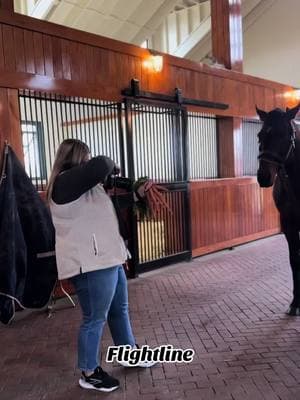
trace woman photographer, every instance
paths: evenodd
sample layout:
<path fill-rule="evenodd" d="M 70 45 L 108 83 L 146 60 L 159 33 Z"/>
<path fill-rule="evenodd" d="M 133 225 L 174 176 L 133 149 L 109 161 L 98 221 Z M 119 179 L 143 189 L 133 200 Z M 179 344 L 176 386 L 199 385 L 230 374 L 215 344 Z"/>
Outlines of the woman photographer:
<path fill-rule="evenodd" d="M 113 205 L 103 186 L 108 176 L 118 172 L 118 168 L 112 159 L 104 156 L 90 158 L 89 147 L 78 139 L 66 139 L 61 144 L 58 149 L 47 189 L 47 195 L 56 232 L 56 254 L 58 274 L 59 279 L 70 278 L 75 288 L 82 311 L 83 319 L 79 332 L 78 345 L 78 367 L 83 372 L 78 384 L 84 388 L 108 392 L 119 388 L 119 381 L 109 375 L 100 367 L 99 356 L 100 342 L 104 326 L 107 320 L 115 345 L 130 345 L 135 348 L 135 339 L 132 332 L 128 309 L 127 281 L 122 264 L 127 260 L 127 250 L 119 231 L 118 223 Z M 148 367 L 154 364 L 145 362 L 138 365 L 142 367 Z"/>

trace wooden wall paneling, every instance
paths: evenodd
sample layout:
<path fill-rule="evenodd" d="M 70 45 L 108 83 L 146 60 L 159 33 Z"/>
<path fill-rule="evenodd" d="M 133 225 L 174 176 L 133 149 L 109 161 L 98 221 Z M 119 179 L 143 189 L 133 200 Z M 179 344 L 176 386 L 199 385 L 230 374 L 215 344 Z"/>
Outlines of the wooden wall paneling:
<path fill-rule="evenodd" d="M 143 90 L 149 90 L 149 71 L 146 67 L 144 62 L 145 58 L 142 58 L 141 61 L 141 73 L 140 88 Z"/>
<path fill-rule="evenodd" d="M 10 130 L 10 142 L 16 154 L 21 162 L 22 162 L 24 158 L 23 151 L 20 118 L 19 103 L 18 90 L 12 89 L 7 89 L 8 107 L 9 112 Z"/>
<path fill-rule="evenodd" d="M 187 91 L 187 87 L 188 88 L 191 86 L 190 81 L 191 71 L 189 70 L 185 71 L 183 71 L 182 78 L 184 82 L 185 92 Z M 195 93 L 195 89 L 193 86 L 193 93 Z"/>
<path fill-rule="evenodd" d="M 45 75 L 44 53 L 43 44 L 43 37 L 41 33 L 34 32 L 33 35 L 34 58 L 35 59 L 36 73 L 40 75 Z"/>
<path fill-rule="evenodd" d="M 141 82 L 142 72 L 142 63 L 140 59 L 137 57 L 134 56 L 130 57 L 131 70 L 133 71 L 133 76 Z M 128 87 L 130 82 L 126 82 L 125 87 Z"/>
<path fill-rule="evenodd" d="M 134 57 L 128 56 L 127 61 L 128 75 L 132 76 L 132 78 L 137 79 L 140 81 L 141 73 L 140 66 L 137 61 L 136 57 Z M 130 86 L 130 82 L 128 82 L 127 76 L 122 73 L 122 84 L 124 88 L 126 88 Z"/>
<path fill-rule="evenodd" d="M 72 69 L 71 65 L 72 63 L 71 58 L 71 54 L 72 50 L 71 49 L 71 45 L 70 41 L 66 40 L 62 40 L 61 43 L 61 53 L 62 69 L 62 73 L 63 79 L 70 80 L 72 80 Z"/>
<path fill-rule="evenodd" d="M 279 232 L 279 222 L 278 213 L 275 207 L 270 190 L 261 190 L 255 180 L 255 178 L 237 178 L 235 179 L 222 179 L 218 181 L 194 182 L 190 182 L 191 198 L 191 219 L 193 254 L 195 256 L 220 249 L 228 247 Z"/>
<path fill-rule="evenodd" d="M 171 92 L 172 89 L 171 88 L 169 82 L 169 66 L 164 60 L 164 64 L 162 72 L 157 74 L 157 81 L 160 86 L 160 90 L 162 93 L 166 93 Z"/>
<path fill-rule="evenodd" d="M 224 224 L 224 215 L 222 215 L 220 211 L 222 206 L 221 205 L 224 195 L 223 187 L 217 187 L 216 190 L 215 196 L 211 197 L 210 199 L 212 211 L 212 227 L 213 237 L 216 242 L 222 241 L 223 231 L 224 230 L 218 229 L 219 225 L 220 222 Z M 220 199 L 222 199 L 221 203 Z"/>
<path fill-rule="evenodd" d="M 170 78 L 168 89 L 168 93 L 172 95 L 174 94 L 174 88 L 178 87 L 179 88 L 183 90 L 185 97 L 187 94 L 187 93 L 184 87 L 180 86 L 180 79 L 178 75 L 179 70 L 177 66 L 170 66 L 169 69 L 170 71 L 169 76 L 169 80 Z"/>
<path fill-rule="evenodd" d="M 219 78 L 215 78 L 217 79 L 213 79 L 213 88 L 212 93 L 216 94 L 214 95 L 215 101 L 222 103 L 228 103 L 228 85 L 229 87 L 227 80 Z"/>
<path fill-rule="evenodd" d="M 202 221 L 205 221 L 205 225 L 203 225 L 207 228 L 205 230 L 206 234 L 205 241 L 209 240 L 208 239 L 213 241 L 214 240 L 213 235 L 214 230 L 213 228 L 213 224 L 211 223 L 213 210 L 211 202 L 207 200 L 210 199 L 210 189 L 205 187 L 204 192 L 202 207 L 203 212 L 202 215 Z M 204 212 L 205 209 L 205 214 Z"/>
<path fill-rule="evenodd" d="M 278 87 L 274 89 L 274 98 L 276 106 L 280 108 L 284 109 L 287 107 L 291 107 L 289 108 L 296 106 L 297 103 L 299 103 L 299 99 L 295 99 L 293 96 L 289 97 L 285 97 L 285 94 L 291 92 L 291 88 L 290 88 L 287 86 L 283 86 L 280 90 Z"/>
<path fill-rule="evenodd" d="M 186 231 L 190 229 L 189 225 L 187 228 L 185 224 L 184 223 L 186 217 L 187 219 L 187 216 L 184 210 L 185 208 L 184 204 L 185 200 L 184 197 L 185 197 L 184 193 L 181 193 L 180 196 L 180 212 L 179 210 L 180 215 L 180 219 L 178 223 L 178 231 L 180 235 L 180 239 L 181 239 L 180 243 L 182 243 L 182 245 L 180 249 L 182 251 L 187 248 L 186 247 L 187 243 L 185 243 L 186 238 L 188 231 Z M 184 226 L 184 229 L 182 229 L 182 226 Z"/>
<path fill-rule="evenodd" d="M 254 224 L 255 212 L 255 198 L 252 198 L 253 194 L 253 188 L 251 184 L 249 185 L 244 185 L 243 191 L 244 197 L 243 196 L 241 207 L 246 208 L 244 209 L 249 211 L 245 213 L 246 217 L 243 221 L 245 225 L 244 229 L 245 229 L 243 237 L 251 234 L 255 232 Z"/>
<path fill-rule="evenodd" d="M 18 73 L 18 75 L 6 71 L 0 74 L 0 87 L 5 87 L 13 89 L 17 87 L 37 91 L 60 94 L 67 96 L 89 97 L 98 99 L 114 101 L 118 101 L 120 97 L 119 91 L 115 88 L 109 88 L 102 84 L 92 85 L 92 86 L 86 83 L 78 82 L 74 85 L 74 81 L 59 79 L 55 79 L 48 77 L 39 75 L 23 73 Z"/>
<path fill-rule="evenodd" d="M 100 49 L 96 47 L 92 47 L 94 67 L 95 74 L 93 78 L 95 84 L 103 84 L 103 77 L 101 72 L 103 69 L 103 64 L 102 59 L 104 62 L 104 55 L 106 50 Z"/>
<path fill-rule="evenodd" d="M 106 86 L 111 84 L 110 75 L 111 74 L 110 67 L 110 60 L 111 56 L 109 56 L 110 52 L 108 50 L 104 49 L 99 49 L 99 57 L 100 63 L 98 64 L 99 66 L 99 70 L 98 74 L 99 78 L 100 81 L 103 86 Z"/>
<path fill-rule="evenodd" d="M 254 95 L 255 104 L 258 108 L 265 109 L 266 102 L 265 97 L 264 87 L 259 85 L 254 85 L 253 89 Z M 255 114 L 256 116 L 256 111 Z"/>
<path fill-rule="evenodd" d="M 10 130 L 9 115 L 7 111 L 8 109 L 8 102 L 7 89 L 3 88 L 0 88 L 0 152 L 0 157 L 2 158 L 4 143 L 5 140 L 10 141 Z"/>
<path fill-rule="evenodd" d="M 203 191 L 199 191 L 199 193 L 193 193 L 193 185 L 191 185 L 192 190 L 191 197 L 191 209 L 192 211 L 191 215 L 193 222 L 191 229 L 192 231 L 192 236 L 196 241 L 196 237 L 197 239 L 196 243 L 194 243 L 194 248 L 196 248 L 200 242 L 202 246 L 205 243 L 201 243 L 203 236 L 204 238 L 203 231 L 207 231 L 206 223 L 206 219 L 202 219 L 202 216 L 204 212 L 204 204 L 205 206 L 204 197 L 204 189 Z M 197 233 L 197 235 L 194 235 L 195 230 Z"/>
<path fill-rule="evenodd" d="M 0 70 L 4 70 L 5 65 L 4 62 L 4 56 L 3 39 L 3 32 L 2 32 L 3 30 L 1 24 L 0 27 Z"/>
<path fill-rule="evenodd" d="M 123 70 L 128 71 L 128 75 L 131 76 L 131 80 L 135 75 L 135 71 L 136 70 L 132 69 L 132 64 L 130 63 L 130 59 L 131 57 L 127 55 L 122 56 L 121 54 L 115 54 L 115 61 L 114 61 L 116 65 L 116 75 L 118 78 L 118 86 L 121 88 L 125 88 L 129 86 L 128 80 L 126 74 L 125 75 Z"/>
<path fill-rule="evenodd" d="M 192 191 L 193 185 L 192 187 L 192 183 L 189 184 L 190 204 L 190 212 L 191 218 L 190 216 L 191 226 L 191 233 L 192 231 L 191 237 L 192 249 L 197 247 L 196 246 L 198 242 L 199 243 L 201 235 L 201 226 L 198 222 L 197 219 L 198 219 L 201 212 L 200 204 L 200 196 L 196 196 Z"/>
<path fill-rule="evenodd" d="M 244 85 L 245 87 L 245 93 L 244 91 L 245 98 L 240 98 L 240 105 L 244 107 L 240 108 L 240 115 L 245 116 L 246 118 L 247 114 L 250 118 L 251 117 L 255 116 L 255 113 L 253 109 L 253 99 L 254 97 L 253 86 L 248 83 Z M 252 108 L 253 112 L 252 115 L 249 115 L 249 110 L 251 110 Z"/>
<path fill-rule="evenodd" d="M 204 74 L 197 74 L 197 79 L 198 89 L 200 93 L 200 99 L 211 101 L 213 101 L 214 97 L 214 80 L 212 76 Z M 187 94 L 185 94 L 186 97 L 191 97 Z"/>
<path fill-rule="evenodd" d="M 166 65 L 166 73 L 168 77 L 168 79 L 166 83 L 166 94 L 174 94 L 174 89 L 179 86 L 176 85 L 176 79 L 177 67 L 172 65 Z M 187 97 L 187 93 L 186 93 L 183 95 Z"/>
<path fill-rule="evenodd" d="M 20 127 L 19 107 L 18 98 L 18 90 L 12 89 L 0 88 L 0 144 L 1 158 L 5 140 L 7 140 L 14 150 L 21 162 L 23 159 L 23 154 L 22 141 Z"/>
<path fill-rule="evenodd" d="M 191 184 L 189 184 L 189 189 L 188 187 L 189 192 L 189 196 L 190 202 L 189 200 L 190 210 L 190 229 L 192 233 L 193 231 L 193 235 L 191 235 L 191 244 L 192 248 L 195 248 L 196 243 L 199 241 L 199 237 L 195 215 L 195 211 L 199 209 L 198 202 L 198 197 L 192 195 L 191 190 Z M 192 200 L 196 197 L 196 200 Z"/>
<path fill-rule="evenodd" d="M 92 46 L 87 46 L 86 49 L 86 54 L 87 62 L 86 66 L 87 78 L 87 82 L 90 83 L 95 83 L 96 81 L 95 76 L 96 78 L 96 72 L 95 65 L 96 63 L 94 49 L 96 49 Z"/>
<path fill-rule="evenodd" d="M 202 243 L 206 245 L 208 244 L 207 239 L 212 237 L 212 226 L 209 221 L 210 213 L 210 202 L 206 201 L 209 193 L 209 189 L 205 188 L 204 190 L 203 188 L 203 197 L 202 195 L 200 206 L 202 211 L 201 220 L 201 224 L 203 228 L 203 236 L 199 239 L 204 242 Z"/>
<path fill-rule="evenodd" d="M 26 70 L 23 72 L 31 73 L 33 73 L 32 74 L 36 72 L 35 67 L 34 48 L 33 45 L 33 34 L 34 33 L 29 30 L 23 30 L 24 39 L 25 55 L 25 62 Z"/>
<path fill-rule="evenodd" d="M 230 187 L 230 194 L 233 199 L 232 203 L 234 208 L 230 211 L 232 220 L 232 224 L 233 229 L 230 235 L 229 236 L 226 232 L 225 235 L 225 241 L 227 240 L 231 240 L 235 237 L 239 237 L 241 231 L 241 227 L 239 223 L 236 222 L 238 222 L 240 217 L 241 217 L 240 212 L 241 212 L 240 203 L 240 189 L 238 185 L 237 185 L 233 187 Z"/>
<path fill-rule="evenodd" d="M 88 81 L 87 76 L 87 51 L 86 51 L 88 46 L 87 46 L 83 44 L 79 43 L 78 48 L 77 61 L 78 63 L 78 59 L 80 60 L 79 65 L 79 73 L 80 81 L 85 82 L 87 82 Z"/>
<path fill-rule="evenodd" d="M 22 71 L 26 70 L 25 53 L 24 35 L 24 31 L 22 29 L 18 28 L 14 28 L 13 32 L 14 38 L 14 49 L 15 55 L 16 71 Z"/>
<path fill-rule="evenodd" d="M 180 224 L 184 221 L 180 221 L 180 211 L 181 204 L 180 193 L 176 192 L 174 194 L 174 205 L 176 209 L 177 211 L 178 209 L 178 213 L 177 215 L 173 215 L 171 226 L 172 224 L 173 238 L 173 249 L 177 252 L 181 251 L 180 250 L 181 245 L 180 236 L 180 230 L 182 230 L 182 227 L 181 229 L 179 228 Z"/>
<path fill-rule="evenodd" d="M 77 42 L 69 42 L 67 46 L 66 48 L 65 46 L 65 59 L 66 65 L 68 62 L 68 55 L 69 53 L 70 67 L 71 75 L 71 79 L 74 83 L 72 84 L 75 84 L 80 81 L 80 64 L 78 61 L 78 55 L 79 43 Z M 68 67 L 65 68 L 68 69 Z"/>
<path fill-rule="evenodd" d="M 3 26 L 2 33 L 3 40 L 4 62 L 5 70 L 10 71 L 15 71 L 16 67 L 16 63 L 15 56 L 14 47 L 15 49 L 14 43 L 13 28 L 10 26 Z"/>
<path fill-rule="evenodd" d="M 149 71 L 148 76 L 148 80 L 150 88 L 151 86 L 151 91 L 159 93 L 164 92 L 163 86 L 162 83 L 162 77 L 163 73 L 159 73 L 151 71 Z"/>
<path fill-rule="evenodd" d="M 262 219 L 264 226 L 265 226 L 270 229 L 274 226 L 274 221 L 276 221 L 278 213 L 277 212 L 276 207 L 275 209 L 272 193 L 272 188 L 268 189 L 261 189 L 262 209 Z"/>
<path fill-rule="evenodd" d="M 215 210 L 214 215 L 215 213 L 214 228 L 216 242 L 222 241 L 224 234 L 224 229 L 220 229 L 220 220 L 223 226 L 225 222 L 225 214 L 222 212 L 224 208 L 223 209 L 224 195 L 224 187 L 218 187 L 216 191 L 216 195 L 214 199 L 214 204 Z"/>
<path fill-rule="evenodd" d="M 116 52 L 108 52 L 107 57 L 107 68 L 106 70 L 107 72 L 103 78 L 104 78 L 106 82 L 108 82 L 110 86 L 114 86 L 114 85 L 119 88 L 120 86 L 120 80 L 119 71 L 120 65 L 118 65 L 118 53 Z"/>
<path fill-rule="evenodd" d="M 43 21 L 18 14 L 12 15 L 4 11 L 0 14 L 0 22 L 8 25 L 17 26 L 26 29 L 30 26 L 30 29 L 50 35 L 67 39 L 95 46 L 124 54 L 128 54 L 140 57 L 146 57 L 148 54 L 148 50 L 129 44 L 121 42 L 115 40 L 76 30 L 59 25 Z M 242 82 L 249 82 L 254 85 L 258 81 L 260 85 L 274 88 L 284 86 L 273 82 L 247 75 L 241 74 L 227 70 L 212 68 L 204 64 L 192 62 L 192 61 L 167 55 L 164 55 L 166 63 L 181 68 L 188 69 L 211 75 L 229 78 Z"/>
<path fill-rule="evenodd" d="M 243 203 L 240 205 L 245 208 L 245 212 L 246 216 L 245 221 L 245 232 L 244 236 L 247 236 L 251 234 L 255 233 L 254 221 L 255 217 L 255 198 L 252 184 L 248 184 L 250 185 L 244 185 L 244 194 Z"/>
<path fill-rule="evenodd" d="M 63 79 L 63 73 L 62 54 L 62 40 L 64 40 L 57 37 L 52 37 L 51 39 L 52 43 L 53 61 L 54 78 L 61 79 Z M 75 76 L 74 79 L 75 81 Z"/>
<path fill-rule="evenodd" d="M 276 107 L 275 102 L 275 90 L 272 88 L 264 88 L 265 96 L 265 109 L 270 111 Z"/>
<path fill-rule="evenodd" d="M 176 87 L 182 88 L 183 92 L 183 93 L 187 93 L 187 92 L 189 89 L 189 84 L 186 79 L 186 75 L 182 69 L 178 68 L 177 67 L 176 80 Z M 193 89 L 194 91 L 194 88 Z"/>
<path fill-rule="evenodd" d="M 214 87 L 213 82 L 214 80 L 212 76 L 208 75 L 204 75 L 202 83 L 202 87 L 204 91 L 206 86 L 207 100 L 210 101 L 214 101 Z M 205 86 L 204 83 L 204 82 L 206 82 Z M 203 97 L 204 99 L 206 98 L 204 97 Z"/>
<path fill-rule="evenodd" d="M 146 54 L 143 49 L 139 49 L 132 46 L 109 41 L 103 38 L 66 28 L 63 31 L 68 39 L 59 37 L 60 28 L 55 25 L 18 15 L 11 19 L 11 24 L 16 24 L 15 30 L 26 24 L 26 29 L 24 29 L 24 42 L 25 48 L 20 47 L 20 57 L 16 45 L 14 58 L 8 47 L 4 50 L 11 66 L 17 59 L 18 76 L 12 77 L 5 85 L 13 88 L 13 82 L 18 82 L 20 88 L 35 89 L 36 80 L 25 76 L 23 72 L 36 73 L 38 68 L 39 74 L 43 73 L 43 67 L 40 61 L 41 50 L 43 49 L 45 75 L 50 78 L 55 77 L 55 81 L 45 87 L 46 92 L 53 90 L 63 95 L 66 88 L 74 94 L 80 90 L 85 89 L 83 96 L 90 97 L 98 93 L 94 84 L 100 76 L 104 96 L 111 94 L 121 99 L 121 91 L 125 82 L 129 82 L 134 75 L 129 60 L 133 57 L 137 60 L 142 90 L 153 90 L 172 95 L 176 86 L 182 88 L 185 97 L 190 97 L 213 101 L 223 101 L 230 104 L 229 110 L 220 110 L 220 115 L 254 115 L 254 103 L 261 103 L 266 94 L 260 95 L 265 87 L 276 91 L 274 102 L 282 103 L 282 91 L 280 96 L 280 87 L 286 90 L 286 86 L 241 74 L 227 70 L 215 69 L 171 56 L 164 55 L 165 60 L 163 73 L 155 75 L 146 70 L 142 64 Z M 92 76 L 86 72 L 84 65 L 88 68 L 88 55 L 90 46 L 96 49 L 101 59 Z M 253 97 L 247 101 L 242 101 L 245 96 L 245 84 L 256 87 L 256 92 L 252 91 Z M 34 56 L 33 38 L 40 34 L 37 29 L 43 32 L 43 41 L 41 45 L 37 44 Z M 76 57 L 80 48 L 85 53 L 84 62 L 79 67 Z M 112 60 L 116 60 L 115 55 L 123 67 L 121 80 L 118 68 L 114 68 Z M 7 21 L 3 29 L 11 28 L 8 16 L 4 15 Z M 26 71 L 21 70 L 24 51 Z M 64 81 L 71 81 L 73 72 L 74 80 L 72 85 L 66 85 Z M 108 43 L 113 43 L 115 47 L 111 49 L 105 48 Z M 71 68 L 71 80 L 70 78 L 69 57 L 73 60 Z M 69 43 L 71 48 L 67 50 L 62 43 Z M 47 36 L 44 32 L 51 32 L 53 36 Z M 215 112 L 215 110 L 200 109 L 204 111 Z M 196 81 L 193 86 L 190 81 Z M 4 18 L 1 13 L 0 21 Z M 95 47 L 99 43 L 102 47 Z M 76 42 L 75 38 L 81 39 Z M 54 61 L 52 66 L 51 57 Z M 54 32 L 54 28 L 59 30 Z M 8 72 L 13 73 L 13 69 Z"/>
<path fill-rule="evenodd" d="M 54 62 L 53 57 L 52 42 L 51 37 L 44 34 L 43 35 L 43 45 L 44 59 L 45 75 L 50 77 L 53 78 L 54 76 Z"/>
<path fill-rule="evenodd" d="M 260 211 L 261 207 L 260 201 L 259 190 L 255 189 L 257 184 L 252 183 L 251 188 L 250 196 L 251 196 L 249 203 L 250 207 L 252 207 L 252 214 L 253 216 L 251 220 L 252 226 L 252 232 L 257 232 L 264 229 L 261 228 L 261 215 Z"/>
<path fill-rule="evenodd" d="M 229 237 L 232 238 L 235 236 L 234 231 L 235 224 L 234 223 L 234 203 L 233 201 L 231 187 L 224 184 L 225 188 L 225 195 L 224 193 L 225 198 L 224 201 L 226 202 L 225 215 L 225 226 L 229 233 Z"/>

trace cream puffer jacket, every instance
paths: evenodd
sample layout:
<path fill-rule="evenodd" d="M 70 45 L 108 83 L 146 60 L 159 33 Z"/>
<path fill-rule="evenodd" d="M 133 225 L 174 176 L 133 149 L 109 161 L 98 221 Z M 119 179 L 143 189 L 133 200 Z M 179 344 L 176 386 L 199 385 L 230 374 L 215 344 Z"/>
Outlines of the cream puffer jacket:
<path fill-rule="evenodd" d="M 127 250 L 124 242 L 119 232 L 118 220 L 112 202 L 100 183 L 98 185 L 82 195 L 74 201 L 64 204 L 57 204 L 51 199 L 50 206 L 52 218 L 56 233 L 56 254 L 58 274 L 58 279 L 66 279 L 81 273 L 107 268 L 124 263 L 127 258 Z"/>

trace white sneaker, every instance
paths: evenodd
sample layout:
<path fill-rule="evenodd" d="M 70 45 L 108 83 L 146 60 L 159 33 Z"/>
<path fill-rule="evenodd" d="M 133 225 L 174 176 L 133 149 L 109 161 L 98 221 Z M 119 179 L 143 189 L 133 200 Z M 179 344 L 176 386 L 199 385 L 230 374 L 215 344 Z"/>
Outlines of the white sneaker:
<path fill-rule="evenodd" d="M 153 366 L 159 362 L 156 361 L 141 361 L 138 363 L 133 365 L 128 362 L 124 361 L 117 361 L 118 363 L 119 364 L 125 367 L 134 367 L 149 368 Z"/>
<path fill-rule="evenodd" d="M 119 364 L 125 367 L 136 367 L 145 368 L 149 368 L 153 366 L 159 362 L 157 361 L 141 361 L 136 364 L 132 364 L 127 361 L 117 361 L 118 363 Z M 132 348 L 132 349 L 136 349 L 140 347 L 138 345 L 134 345 Z"/>

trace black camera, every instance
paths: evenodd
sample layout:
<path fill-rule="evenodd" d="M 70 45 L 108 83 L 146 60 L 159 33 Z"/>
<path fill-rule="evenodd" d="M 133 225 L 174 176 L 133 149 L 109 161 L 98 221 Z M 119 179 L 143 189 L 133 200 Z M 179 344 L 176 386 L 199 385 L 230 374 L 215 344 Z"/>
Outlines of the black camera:
<path fill-rule="evenodd" d="M 104 185 L 104 188 L 108 190 L 115 188 L 126 189 L 127 191 L 131 191 L 132 187 L 132 182 L 129 178 L 123 177 L 116 175 L 112 174 L 107 177 L 107 178 Z"/>

